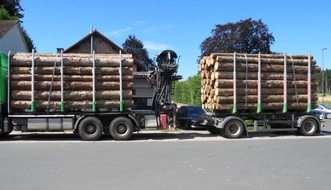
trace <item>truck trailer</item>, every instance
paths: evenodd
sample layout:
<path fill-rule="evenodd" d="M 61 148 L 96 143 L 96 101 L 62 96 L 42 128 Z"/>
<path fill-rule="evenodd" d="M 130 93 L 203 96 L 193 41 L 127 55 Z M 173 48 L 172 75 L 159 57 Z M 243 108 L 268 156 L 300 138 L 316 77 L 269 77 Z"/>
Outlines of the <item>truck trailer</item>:
<path fill-rule="evenodd" d="M 203 108 L 210 111 L 213 114 L 207 118 L 205 123 L 210 133 L 215 134 L 220 134 L 228 138 L 237 138 L 243 135 L 248 135 L 248 131 L 297 131 L 300 135 L 310 136 L 321 131 L 321 124 L 319 120 L 311 111 L 317 104 L 318 97 L 316 93 L 318 85 L 315 73 L 321 72 L 312 55 L 262 54 L 224 53 L 213 53 L 208 56 L 202 57 L 199 65 L 201 76 L 201 99 Z"/>
<path fill-rule="evenodd" d="M 133 110 L 133 101 L 132 97 L 133 85 L 133 72 L 132 68 L 133 58 L 131 54 L 94 54 L 75 54 L 63 53 L 62 49 L 59 53 L 8 53 L 8 55 L 1 54 L 0 80 L 1 84 L 0 89 L 0 137 L 7 136 L 11 131 L 32 132 L 39 132 L 72 131 L 83 139 L 89 141 L 98 140 L 102 134 L 109 134 L 116 140 L 129 140 L 134 132 L 146 129 L 167 129 L 176 109 L 176 105 L 171 103 L 172 84 L 174 80 L 178 80 L 182 77 L 176 74 L 178 69 L 177 54 L 171 50 L 166 50 L 160 53 L 155 59 L 155 69 L 148 72 L 148 79 L 154 87 L 152 110 Z"/>

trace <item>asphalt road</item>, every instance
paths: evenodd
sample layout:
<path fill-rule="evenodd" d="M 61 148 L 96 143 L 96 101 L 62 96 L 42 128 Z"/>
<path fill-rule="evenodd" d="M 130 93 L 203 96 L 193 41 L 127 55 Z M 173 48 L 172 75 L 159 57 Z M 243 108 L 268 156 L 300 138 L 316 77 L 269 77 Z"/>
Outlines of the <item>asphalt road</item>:
<path fill-rule="evenodd" d="M 132 141 L 118 142 L 105 137 L 96 142 L 89 142 L 81 141 L 79 137 L 69 134 L 45 134 L 13 135 L 8 139 L 0 141 L 0 181 L 1 189 L 24 189 L 28 190 L 47 189 L 135 189 L 153 190 L 158 189 L 228 189 L 266 189 L 270 190 L 317 189 L 330 189 L 331 167 L 330 161 L 331 155 L 331 121 L 326 121 L 322 134 L 311 137 L 303 137 L 293 134 L 253 133 L 248 138 L 236 139 L 225 139 L 221 137 L 210 135 L 204 131 L 190 131 L 175 133 L 143 133 L 134 135 Z"/>

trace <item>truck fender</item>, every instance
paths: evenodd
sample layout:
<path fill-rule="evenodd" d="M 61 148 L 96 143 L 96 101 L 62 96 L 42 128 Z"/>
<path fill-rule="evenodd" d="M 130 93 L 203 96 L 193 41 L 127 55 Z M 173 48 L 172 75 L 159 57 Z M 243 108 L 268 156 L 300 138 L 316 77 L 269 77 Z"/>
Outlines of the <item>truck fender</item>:
<path fill-rule="evenodd" d="M 140 129 L 140 124 L 137 120 L 136 117 L 132 116 L 134 115 L 128 114 L 128 118 L 132 121 L 133 121 L 133 123 L 135 131 L 139 131 Z"/>
<path fill-rule="evenodd" d="M 75 122 L 73 130 L 76 131 L 79 125 L 80 121 L 86 117 L 85 115 L 80 117 L 75 121 Z"/>
<path fill-rule="evenodd" d="M 297 126 L 295 127 L 300 128 L 301 126 L 303 121 L 304 121 L 309 118 L 310 118 L 314 119 L 317 123 L 318 125 L 317 132 L 320 133 L 321 131 L 321 124 L 319 120 L 319 118 L 318 120 L 315 116 L 311 115 L 302 115 L 304 116 L 300 116 L 297 120 Z"/>
<path fill-rule="evenodd" d="M 229 117 L 221 118 L 217 118 L 219 117 L 214 118 L 214 124 L 216 128 L 223 129 L 226 123 L 231 120 L 237 120 L 241 122 L 244 126 L 245 130 L 245 135 L 248 136 L 248 131 L 247 126 L 244 121 L 240 118 L 235 116 L 227 116 Z"/>

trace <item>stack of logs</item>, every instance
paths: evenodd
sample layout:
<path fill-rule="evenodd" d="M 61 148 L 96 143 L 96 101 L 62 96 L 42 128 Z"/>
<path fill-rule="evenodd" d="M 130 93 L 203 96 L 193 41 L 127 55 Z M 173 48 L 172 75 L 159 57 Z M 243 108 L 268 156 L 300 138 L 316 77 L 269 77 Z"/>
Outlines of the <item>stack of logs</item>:
<path fill-rule="evenodd" d="M 200 70 L 202 79 L 201 98 L 203 108 L 211 110 L 234 110 L 234 102 L 236 102 L 236 109 L 241 110 L 258 111 L 258 82 L 259 54 L 235 54 L 236 70 L 236 89 L 234 89 L 234 53 L 214 53 L 209 56 L 204 56 L 200 61 Z M 262 111 L 271 110 L 282 110 L 284 107 L 284 90 L 287 95 L 287 100 L 286 105 L 289 110 L 306 110 L 308 105 L 308 96 L 311 96 L 311 103 L 312 108 L 316 106 L 318 98 L 316 94 L 318 83 L 315 74 L 321 71 L 312 56 L 304 55 L 298 55 L 286 56 L 287 82 L 287 88 L 284 89 L 284 55 L 276 54 L 260 54 L 261 88 L 260 96 L 261 100 L 261 107 Z M 308 61 L 309 57 L 311 65 L 311 94 L 309 94 L 308 81 Z M 236 101 L 234 101 L 234 94 L 236 90 Z"/>
<path fill-rule="evenodd" d="M 79 109 L 92 109 L 93 99 L 93 55 L 89 54 L 63 54 L 63 84 L 61 82 L 61 55 L 37 53 L 34 54 L 34 68 L 32 68 L 32 53 L 17 53 L 10 55 L 10 84 L 11 108 L 18 110 L 30 109 L 32 97 L 32 69 L 34 69 L 34 89 L 35 109 L 39 110 L 46 109 L 52 109 L 59 110 L 61 106 L 61 85 L 63 85 L 63 91 L 64 106 L 66 110 Z M 120 67 L 120 54 L 95 54 L 95 91 L 96 107 L 99 109 L 108 108 L 106 109 L 119 108 L 120 104 L 120 77 L 119 73 Z M 133 80 L 132 69 L 133 59 L 130 54 L 121 55 L 122 61 L 122 67 L 123 95 L 124 107 L 129 108 L 133 106 L 132 94 Z"/>

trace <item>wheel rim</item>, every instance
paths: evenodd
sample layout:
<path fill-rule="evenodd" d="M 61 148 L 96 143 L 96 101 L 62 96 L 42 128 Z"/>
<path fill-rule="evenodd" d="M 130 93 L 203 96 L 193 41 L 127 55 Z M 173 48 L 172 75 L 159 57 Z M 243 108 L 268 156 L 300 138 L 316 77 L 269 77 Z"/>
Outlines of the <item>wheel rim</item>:
<path fill-rule="evenodd" d="M 116 132 L 119 134 L 124 134 L 128 131 L 128 127 L 125 123 L 121 123 L 117 125 L 116 128 Z"/>
<path fill-rule="evenodd" d="M 95 125 L 91 124 L 87 125 L 85 128 L 85 132 L 89 134 L 94 134 L 96 132 L 97 128 Z"/>
<path fill-rule="evenodd" d="M 232 123 L 230 126 L 229 124 L 228 131 L 231 135 L 238 135 L 236 134 L 240 133 L 240 124 L 236 123 Z"/>
<path fill-rule="evenodd" d="M 309 133 L 312 132 L 315 128 L 316 127 L 314 122 L 312 121 L 307 121 L 303 127 L 305 132 Z"/>

